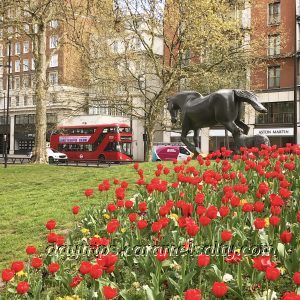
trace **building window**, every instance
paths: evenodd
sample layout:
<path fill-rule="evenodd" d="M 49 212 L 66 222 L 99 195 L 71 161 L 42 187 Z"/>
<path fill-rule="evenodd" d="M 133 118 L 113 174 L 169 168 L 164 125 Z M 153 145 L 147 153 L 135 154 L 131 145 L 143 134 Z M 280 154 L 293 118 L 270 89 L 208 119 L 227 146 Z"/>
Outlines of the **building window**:
<path fill-rule="evenodd" d="M 36 95 L 33 95 L 32 98 L 32 104 L 35 105 L 36 105 Z"/>
<path fill-rule="evenodd" d="M 25 71 L 29 71 L 29 60 L 28 59 L 24 59 L 23 62 L 23 69 L 24 73 Z"/>
<path fill-rule="evenodd" d="M 31 87 L 34 88 L 35 88 L 36 83 L 36 79 L 35 74 L 32 74 L 31 77 Z"/>
<path fill-rule="evenodd" d="M 21 54 L 21 45 L 18 41 L 16 44 L 15 42 L 15 54 L 17 55 Z"/>
<path fill-rule="evenodd" d="M 20 106 L 20 100 L 19 96 L 14 97 L 16 98 L 16 106 Z"/>
<path fill-rule="evenodd" d="M 3 45 L 0 44 L 0 57 L 3 57 Z"/>
<path fill-rule="evenodd" d="M 59 25 L 58 20 L 53 20 L 51 21 L 50 22 L 50 28 L 53 29 L 57 29 Z"/>
<path fill-rule="evenodd" d="M 25 24 L 24 26 L 24 30 L 26 33 L 30 33 L 29 32 L 30 29 L 28 24 Z"/>
<path fill-rule="evenodd" d="M 57 67 L 58 65 L 58 54 L 54 54 L 54 56 L 53 54 L 50 61 L 50 65 L 48 66 L 53 67 Z"/>
<path fill-rule="evenodd" d="M 20 72 L 20 60 L 16 60 L 15 63 L 15 72 Z"/>
<path fill-rule="evenodd" d="M 30 79 L 29 75 L 24 75 L 23 78 L 23 87 L 26 88 L 30 88 Z"/>
<path fill-rule="evenodd" d="M 293 113 L 294 105 L 292 101 L 282 101 L 280 102 L 275 102 L 263 103 L 263 104 L 267 109 L 268 110 L 266 114 L 261 114 L 256 112 L 256 124 L 292 124 L 293 122 Z"/>
<path fill-rule="evenodd" d="M 57 114 L 53 113 L 47 113 L 47 121 L 48 125 L 50 123 L 55 123 L 53 124 L 57 123 Z"/>
<path fill-rule="evenodd" d="M 49 84 L 52 85 L 57 85 L 58 83 L 58 73 L 56 72 L 53 72 L 49 73 Z"/>
<path fill-rule="evenodd" d="M 24 41 L 23 44 L 23 53 L 29 53 L 29 41 Z"/>
<path fill-rule="evenodd" d="M 268 38 L 268 55 L 271 56 L 279 55 L 280 53 L 280 35 L 278 34 L 274 35 L 269 35 Z"/>
<path fill-rule="evenodd" d="M 35 70 L 35 62 L 33 58 L 32 57 L 32 61 L 30 62 L 32 62 L 31 67 L 32 70 Z"/>
<path fill-rule="evenodd" d="M 28 104 L 28 96 L 26 95 L 24 95 L 24 106 L 27 106 Z"/>
<path fill-rule="evenodd" d="M 269 16 L 268 23 L 270 25 L 279 24 L 280 20 L 280 2 L 273 2 L 275 3 L 270 3 L 268 7 L 269 11 L 268 16 Z"/>
<path fill-rule="evenodd" d="M 15 77 L 15 86 L 14 84 L 15 89 L 20 89 L 20 77 Z"/>
<path fill-rule="evenodd" d="M 57 48 L 58 44 L 58 36 L 51 36 L 49 41 L 49 45 L 50 49 L 52 49 Z"/>
<path fill-rule="evenodd" d="M 109 101 L 105 100 L 96 101 L 93 101 L 92 112 L 92 114 L 96 115 L 100 115 L 119 116 L 123 116 L 125 115 L 124 112 L 119 109 L 119 107 L 123 107 L 122 106 L 121 102 L 119 106 L 118 106 L 110 104 Z"/>
<path fill-rule="evenodd" d="M 268 67 L 268 88 L 279 88 L 280 86 L 280 66 L 271 66 L 273 67 Z"/>

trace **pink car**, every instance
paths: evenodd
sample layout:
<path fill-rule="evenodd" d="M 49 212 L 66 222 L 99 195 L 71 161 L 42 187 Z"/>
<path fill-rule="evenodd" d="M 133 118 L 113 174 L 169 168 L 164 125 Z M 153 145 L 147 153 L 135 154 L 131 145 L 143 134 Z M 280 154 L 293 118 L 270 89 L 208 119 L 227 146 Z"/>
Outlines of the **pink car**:
<path fill-rule="evenodd" d="M 165 161 L 180 160 L 184 160 L 188 157 L 193 155 L 187 148 L 186 146 L 172 145 L 161 145 L 157 146 L 154 146 L 153 149 L 152 161 Z"/>

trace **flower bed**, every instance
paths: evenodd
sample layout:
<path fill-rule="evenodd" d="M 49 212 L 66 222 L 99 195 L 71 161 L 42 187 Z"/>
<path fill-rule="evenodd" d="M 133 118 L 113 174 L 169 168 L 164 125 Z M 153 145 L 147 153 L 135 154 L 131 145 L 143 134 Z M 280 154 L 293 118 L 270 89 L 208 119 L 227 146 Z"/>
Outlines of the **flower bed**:
<path fill-rule="evenodd" d="M 1 296 L 5 299 L 27 298 L 42 299 L 195 299 L 300 299 L 300 252 L 299 233 L 300 211 L 299 197 L 300 147 L 288 145 L 283 148 L 265 147 L 261 150 L 241 148 L 242 154 L 231 156 L 230 150 L 222 149 L 205 158 L 198 156 L 197 161 L 174 162 L 173 169 L 158 163 L 153 178 L 145 178 L 144 171 L 138 164 L 134 164 L 137 174 L 135 194 L 129 194 L 127 182 L 116 179 L 112 182 L 104 180 L 94 189 L 85 189 L 81 205 L 70 209 L 75 217 L 74 228 L 67 237 L 55 233 L 56 220 L 47 220 L 46 227 L 49 231 L 47 249 L 39 252 L 34 246 L 27 246 L 28 262 L 15 260 L 9 268 L 2 270 L 2 276 L 5 286 Z M 94 208 L 88 204 L 90 197 L 109 198 L 108 203 L 104 201 Z M 109 196 L 113 189 L 114 197 Z"/>

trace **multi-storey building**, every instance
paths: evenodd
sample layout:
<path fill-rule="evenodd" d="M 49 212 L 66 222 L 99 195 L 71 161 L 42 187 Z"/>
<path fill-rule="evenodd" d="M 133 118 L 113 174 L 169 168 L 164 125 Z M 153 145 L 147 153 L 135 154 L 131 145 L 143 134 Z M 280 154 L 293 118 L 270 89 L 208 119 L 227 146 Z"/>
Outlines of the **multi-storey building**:
<path fill-rule="evenodd" d="M 10 154 L 26 153 L 31 150 L 34 144 L 35 136 L 35 112 L 36 108 L 35 89 L 35 66 L 33 56 L 33 44 L 30 38 L 26 35 L 19 35 L 14 32 L 15 28 L 12 27 L 8 29 L 11 39 L 3 38 L 2 33 L 0 37 L 0 57 L 2 61 L 0 73 L 0 153 L 4 153 L 3 144 L 4 135 L 8 133 L 8 149 Z M 73 114 L 83 113 L 87 109 L 88 95 L 85 89 L 83 89 L 83 81 L 80 75 L 80 61 L 78 53 L 69 45 L 63 45 L 58 48 L 58 42 L 61 24 L 56 20 L 52 20 L 48 25 L 46 37 L 46 55 L 49 60 L 49 65 L 47 71 L 47 82 L 49 86 L 47 94 L 47 128 L 48 126 L 47 138 L 49 138 L 51 131 L 55 129 L 57 122 Z M 8 120 L 6 120 L 7 106 L 9 106 L 9 111 Z M 8 122 L 8 128 L 5 127 Z"/>
<path fill-rule="evenodd" d="M 264 37 L 265 48 L 259 53 L 262 60 L 261 64 L 251 70 L 250 84 L 250 88 L 256 92 L 260 100 L 268 110 L 268 114 L 250 114 L 248 121 L 252 126 L 254 134 L 265 134 L 269 137 L 272 144 L 276 144 L 282 146 L 287 143 L 300 142 L 300 133 L 297 127 L 299 123 L 299 96 L 298 92 L 299 78 L 299 60 L 298 55 L 299 49 L 299 0 L 288 0 L 284 1 L 276 0 L 264 0 L 252 7 L 253 31 L 252 39 L 255 41 Z M 297 116 L 294 114 L 297 107 Z"/>

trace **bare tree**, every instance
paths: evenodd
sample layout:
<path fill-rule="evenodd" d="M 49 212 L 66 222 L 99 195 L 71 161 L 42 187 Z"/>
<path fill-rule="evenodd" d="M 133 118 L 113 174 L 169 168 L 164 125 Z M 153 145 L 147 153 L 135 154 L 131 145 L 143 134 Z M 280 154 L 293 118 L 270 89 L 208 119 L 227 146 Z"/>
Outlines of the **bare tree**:
<path fill-rule="evenodd" d="M 219 88 L 230 87 L 245 87 L 247 68 L 254 58 L 253 48 L 250 44 L 250 28 L 243 26 L 241 14 L 245 4 L 243 0 L 222 1 L 174 0 L 123 0 L 105 1 L 96 0 L 89 3 L 89 8 L 79 14 L 86 17 L 78 22 L 78 14 L 74 13 L 76 7 L 69 7 L 66 18 L 70 33 L 68 39 L 81 52 L 83 64 L 86 68 L 85 78 L 89 83 L 90 88 L 97 100 L 141 122 L 146 134 L 147 142 L 147 156 L 150 160 L 154 134 L 166 125 L 165 111 L 166 97 L 170 94 L 182 89 L 195 89 L 204 94 Z"/>
<path fill-rule="evenodd" d="M 35 163 L 47 163 L 46 147 L 47 118 L 47 97 L 49 85 L 49 81 L 47 75 L 49 64 L 54 55 L 62 47 L 67 44 L 67 32 L 68 30 L 65 11 L 72 10 L 74 1 L 52 0 L 3 0 L 1 6 L 1 15 L 3 16 L 0 25 L 4 35 L 4 41 L 9 39 L 13 42 L 17 42 L 27 37 L 31 42 L 32 47 L 31 49 L 34 65 L 35 85 L 33 89 L 36 101 L 36 121 L 35 144 L 33 158 Z M 90 1 L 85 1 L 80 7 L 81 10 L 77 12 L 72 12 L 79 15 L 84 8 L 88 7 Z M 49 32 L 53 36 L 51 49 L 47 47 Z M 80 103 L 81 108 L 84 103 Z M 77 4 L 76 9 L 80 8 Z"/>

